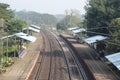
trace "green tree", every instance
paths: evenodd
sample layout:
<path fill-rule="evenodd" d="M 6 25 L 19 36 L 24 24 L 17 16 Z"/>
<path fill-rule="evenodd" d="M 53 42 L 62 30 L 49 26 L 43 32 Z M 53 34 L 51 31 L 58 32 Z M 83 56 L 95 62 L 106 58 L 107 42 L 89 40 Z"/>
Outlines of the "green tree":
<path fill-rule="evenodd" d="M 51 25 L 55 26 L 57 22 L 57 18 L 53 15 L 47 14 L 41 14 L 36 12 L 30 11 L 24 11 L 26 10 L 23 11 L 15 12 L 15 17 L 20 19 L 23 20 L 24 20 L 31 24 L 42 25 L 40 24 Z"/>
<path fill-rule="evenodd" d="M 66 24 L 63 20 L 58 23 L 57 24 L 57 29 L 60 30 L 66 30 L 67 28 Z"/>
<path fill-rule="evenodd" d="M 112 27 L 109 28 L 109 32 L 111 36 L 109 36 L 110 39 L 113 44 L 109 43 L 108 44 L 108 51 L 115 53 L 113 52 L 119 52 L 120 50 L 120 45 L 119 47 L 120 41 L 120 33 L 119 35 L 120 31 L 120 18 L 115 18 L 117 19 L 113 19 L 109 25 L 110 26 Z"/>
<path fill-rule="evenodd" d="M 10 7 L 8 4 L 0 3 L 0 20 L 2 18 L 6 20 L 6 19 L 10 19 L 14 17 L 13 12 L 9 7 Z"/>
<path fill-rule="evenodd" d="M 81 23 L 81 19 L 80 12 L 79 11 L 75 9 L 70 9 L 72 10 L 67 10 L 65 11 L 66 15 L 64 19 L 65 19 L 66 23 L 67 26 L 70 27 L 77 26 Z"/>
<path fill-rule="evenodd" d="M 13 19 L 10 20 L 7 24 L 7 26 L 6 31 L 10 34 L 16 33 L 22 31 L 23 28 L 26 27 L 27 27 L 27 23 L 25 21 L 18 19 L 13 18 Z"/>
<path fill-rule="evenodd" d="M 120 18 L 115 18 L 117 19 L 112 19 L 110 24 L 108 25 L 112 28 L 109 29 L 109 31 L 111 35 L 115 32 L 118 32 L 120 29 Z"/>
<path fill-rule="evenodd" d="M 108 34 L 109 32 L 108 28 L 107 27 L 109 27 L 109 25 L 112 19 L 114 19 L 120 17 L 120 5 L 119 7 L 120 3 L 120 0 L 89 0 L 89 4 L 86 6 L 86 10 L 87 12 L 85 18 L 86 21 L 85 21 L 87 25 L 87 29 L 94 32 L 96 32 Z M 98 27 L 106 27 L 106 28 L 93 29 L 91 30 L 91 28 L 95 28 Z M 93 35 L 97 35 L 95 34 L 90 34 Z"/>
<path fill-rule="evenodd" d="M 70 27 L 79 26 L 80 26 L 81 22 L 81 17 L 79 11 L 74 9 L 70 9 L 72 10 L 67 10 L 65 11 L 66 15 L 62 20 L 58 22 L 57 27 L 57 29 L 63 29 L 61 30 L 65 29 L 64 30 Z"/>
<path fill-rule="evenodd" d="M 110 40 L 111 41 L 107 43 L 108 46 L 107 51 L 109 51 L 109 53 L 116 52 L 120 51 L 120 46 L 117 44 L 120 44 L 120 33 L 119 35 L 120 31 L 120 18 L 119 20 L 120 16 L 120 0 L 89 0 L 89 4 L 86 6 L 86 10 L 87 12 L 85 16 L 85 20 L 87 27 L 88 31 L 92 31 L 98 33 L 98 34 L 101 33 L 107 34 L 110 36 L 108 36 Z M 88 33 L 90 35 L 95 35 L 97 34 L 92 34 Z"/>
<path fill-rule="evenodd" d="M 10 6 L 8 4 L 0 3 L 0 32 L 1 32 L 0 36 L 5 36 L 6 34 L 6 32 L 4 30 L 7 22 L 12 18 L 13 18 L 14 14 L 13 16 L 13 11 L 9 8 Z"/>

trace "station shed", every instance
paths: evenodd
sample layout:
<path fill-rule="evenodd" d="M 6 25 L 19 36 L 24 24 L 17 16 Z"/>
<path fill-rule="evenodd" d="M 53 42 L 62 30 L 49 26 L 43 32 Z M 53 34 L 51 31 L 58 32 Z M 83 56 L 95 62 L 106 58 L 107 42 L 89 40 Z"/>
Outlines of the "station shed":
<path fill-rule="evenodd" d="M 72 30 L 76 30 L 80 28 L 77 26 L 73 27 L 67 29 L 72 36 L 76 36 L 75 35 L 72 31 Z"/>
<path fill-rule="evenodd" d="M 108 37 L 100 35 L 95 35 L 97 36 L 94 36 L 83 39 L 85 43 L 87 43 L 89 45 L 99 53 L 101 53 L 101 50 L 103 52 L 104 51 L 106 46 L 104 42 L 104 40 L 108 39 Z"/>
<path fill-rule="evenodd" d="M 79 29 L 79 28 L 77 25 L 76 27 L 73 27 L 66 29 L 70 31 L 77 29 Z"/>
<path fill-rule="evenodd" d="M 40 33 L 40 30 L 32 27 L 25 27 L 27 28 L 23 28 L 22 32 L 23 30 L 23 32 L 28 34 L 31 35 L 32 35 L 32 32 L 35 32 Z"/>
<path fill-rule="evenodd" d="M 84 39 L 85 42 L 89 44 L 95 43 L 99 41 L 102 41 L 108 38 L 109 37 L 106 37 L 101 35 L 98 35 L 90 37 Z"/>
<path fill-rule="evenodd" d="M 118 53 L 110 54 L 110 55 L 105 56 L 110 63 L 114 65 L 114 67 L 116 67 L 120 71 L 120 52 L 117 52 Z M 115 69 L 115 68 L 114 68 Z"/>
<path fill-rule="evenodd" d="M 33 36 L 26 34 L 22 32 L 14 34 L 15 36 L 26 40 L 31 42 L 35 42 L 36 38 Z"/>
<path fill-rule="evenodd" d="M 14 40 L 14 44 L 22 45 L 20 43 L 22 42 L 18 43 L 16 40 L 16 38 L 18 38 L 26 40 L 31 42 L 35 42 L 36 38 L 36 37 L 26 34 L 22 32 L 18 32 L 20 33 L 16 33 L 12 35 L 5 36 L 0 38 L 0 44 L 1 48 L 0 49 L 0 53 L 2 56 L 3 52 L 3 42 L 6 38 L 6 56 L 8 59 L 8 52 L 9 48 L 8 50 L 9 44 L 10 39 L 13 39 Z M 18 55 L 21 54 L 21 53 L 18 53 Z M 21 51 L 19 48 L 19 52 Z M 15 50 L 17 49 L 13 49 Z M 14 51 L 14 52 L 15 52 L 16 51 Z"/>
<path fill-rule="evenodd" d="M 79 28 L 71 31 L 75 34 L 80 33 L 85 31 L 87 30 L 83 28 Z"/>
<path fill-rule="evenodd" d="M 20 38 L 31 42 L 35 42 L 36 41 L 36 37 L 26 34 L 22 32 L 14 34 L 15 36 Z M 26 48 L 23 44 L 21 40 L 20 40 L 19 44 L 20 48 L 19 46 L 18 56 L 21 57 L 23 57 L 26 53 L 26 49 L 25 51 Z"/>
<path fill-rule="evenodd" d="M 41 30 L 31 27 L 26 27 L 28 28 L 24 28 L 23 31 L 25 30 L 29 30 L 39 33 L 40 31 Z"/>
<path fill-rule="evenodd" d="M 40 30 L 42 28 L 40 27 L 35 25 L 31 25 L 29 26 Z"/>
<path fill-rule="evenodd" d="M 84 37 L 83 32 L 87 31 L 85 30 L 87 29 L 81 28 L 73 30 L 72 29 L 72 33 L 75 39 L 77 39 L 78 42 L 83 43 L 83 39 Z"/>

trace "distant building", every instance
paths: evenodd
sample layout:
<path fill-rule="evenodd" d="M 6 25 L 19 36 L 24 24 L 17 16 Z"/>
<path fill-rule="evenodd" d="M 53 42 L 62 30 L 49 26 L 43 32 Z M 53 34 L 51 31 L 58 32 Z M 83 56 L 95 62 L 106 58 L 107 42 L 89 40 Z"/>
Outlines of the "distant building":
<path fill-rule="evenodd" d="M 51 27 L 52 30 L 56 30 L 56 27 Z"/>

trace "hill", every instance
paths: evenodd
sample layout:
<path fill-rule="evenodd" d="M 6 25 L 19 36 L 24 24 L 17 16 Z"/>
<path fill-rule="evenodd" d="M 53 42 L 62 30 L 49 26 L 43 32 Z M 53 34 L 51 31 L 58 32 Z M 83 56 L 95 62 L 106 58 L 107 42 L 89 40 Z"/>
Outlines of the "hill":
<path fill-rule="evenodd" d="M 22 10 L 24 11 L 15 12 L 15 16 L 16 18 L 24 20 L 31 24 L 42 25 L 40 24 L 49 25 L 56 25 L 56 24 L 58 20 L 54 15 L 48 14 L 42 14 L 32 11 L 28 11 Z"/>

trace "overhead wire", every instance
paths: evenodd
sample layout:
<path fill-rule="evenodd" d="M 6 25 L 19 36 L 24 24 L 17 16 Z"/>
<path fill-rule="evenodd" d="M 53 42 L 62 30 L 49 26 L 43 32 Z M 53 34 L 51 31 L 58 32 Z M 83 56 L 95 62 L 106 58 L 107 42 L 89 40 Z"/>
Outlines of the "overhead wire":
<path fill-rule="evenodd" d="M 111 36 L 111 35 L 103 33 L 96 32 L 90 31 L 84 31 L 87 32 L 97 34 L 99 34 L 107 36 Z"/>
<path fill-rule="evenodd" d="M 111 42 L 106 40 L 103 40 L 106 42 L 110 44 L 112 44 L 120 47 L 120 45 L 116 43 Z"/>
<path fill-rule="evenodd" d="M 86 32 L 96 34 L 105 35 L 103 36 L 111 37 L 115 37 L 115 35 L 108 34 L 102 33 L 91 31 L 90 30 L 98 29 L 107 28 L 117 28 L 115 27 L 111 26 L 113 27 L 100 27 L 85 29 L 87 30 L 83 32 Z M 116 43 L 109 41 L 105 40 L 107 43 L 119 46 L 118 43 Z"/>
<path fill-rule="evenodd" d="M 87 32 L 95 34 L 99 34 L 111 37 L 113 36 L 108 34 L 96 32 L 90 31 L 85 31 Z M 109 41 L 106 40 L 104 41 L 110 44 L 116 45 L 120 47 L 120 45 L 117 43 L 116 43 Z"/>
<path fill-rule="evenodd" d="M 108 28 L 118 28 L 116 27 L 113 26 L 109 27 L 101 27 L 91 28 L 87 28 L 87 30 L 92 30 L 97 29 Z"/>

